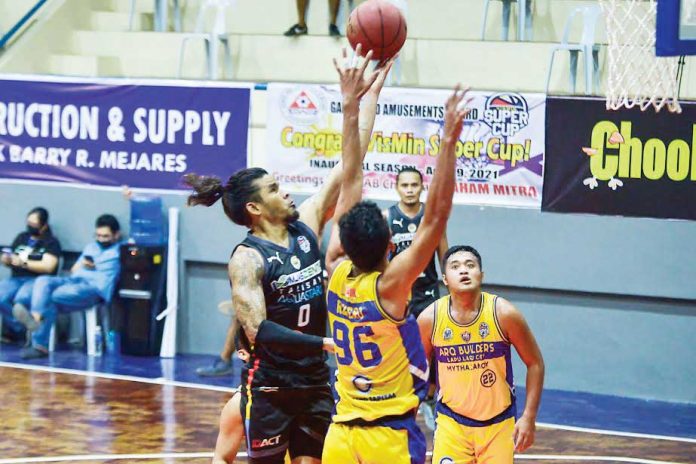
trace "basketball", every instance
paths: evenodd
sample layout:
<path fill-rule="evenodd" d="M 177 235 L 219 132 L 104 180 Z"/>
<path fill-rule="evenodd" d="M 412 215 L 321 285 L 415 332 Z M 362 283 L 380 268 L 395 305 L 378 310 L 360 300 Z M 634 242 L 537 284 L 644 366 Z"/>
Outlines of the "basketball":
<path fill-rule="evenodd" d="M 406 21 L 401 12 L 397 7 L 385 0 L 368 0 L 356 8 L 349 17 L 346 34 L 351 46 L 354 50 L 358 44 L 362 45 L 362 53 L 363 57 L 370 49 L 374 52 L 372 58 L 380 61 L 394 56 L 402 47 L 406 39 L 407 33 Z"/>

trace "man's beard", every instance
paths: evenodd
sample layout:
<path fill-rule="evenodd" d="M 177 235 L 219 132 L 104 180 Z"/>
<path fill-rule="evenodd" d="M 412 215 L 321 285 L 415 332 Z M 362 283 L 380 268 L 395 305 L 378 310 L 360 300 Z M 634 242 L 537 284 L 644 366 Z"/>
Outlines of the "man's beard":
<path fill-rule="evenodd" d="M 300 217 L 299 210 L 298 212 L 296 208 L 291 214 L 290 213 L 286 219 L 286 223 L 290 224 L 291 223 L 296 222 L 299 218 Z"/>

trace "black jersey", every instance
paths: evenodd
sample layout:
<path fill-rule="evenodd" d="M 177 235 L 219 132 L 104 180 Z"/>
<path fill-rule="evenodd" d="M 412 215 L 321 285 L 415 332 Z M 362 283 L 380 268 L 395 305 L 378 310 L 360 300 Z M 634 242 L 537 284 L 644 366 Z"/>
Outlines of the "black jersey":
<path fill-rule="evenodd" d="M 298 220 L 288 225 L 289 244 L 287 248 L 249 234 L 238 246 L 242 245 L 257 250 L 261 255 L 264 262 L 264 274 L 262 282 L 266 307 L 266 319 L 296 331 L 324 337 L 326 333 L 327 314 L 323 281 L 323 262 L 316 235 L 308 226 Z M 253 360 L 258 360 L 260 367 L 276 370 L 296 372 L 305 372 L 324 368 L 326 356 L 323 350 L 317 349 L 316 354 L 309 356 L 305 353 L 296 353 L 291 347 L 266 346 L 256 343 L 252 353 Z"/>
<path fill-rule="evenodd" d="M 392 241 L 396 248 L 389 258 L 391 260 L 397 255 L 405 250 L 411 245 L 421 221 L 423 217 L 424 209 L 424 205 L 415 217 L 411 218 L 405 215 L 398 206 L 397 203 L 388 209 L 387 218 L 392 236 Z M 437 285 L 438 280 L 434 253 L 431 260 L 426 268 L 413 285 L 413 290 L 416 291 L 421 289 L 430 288 Z"/>

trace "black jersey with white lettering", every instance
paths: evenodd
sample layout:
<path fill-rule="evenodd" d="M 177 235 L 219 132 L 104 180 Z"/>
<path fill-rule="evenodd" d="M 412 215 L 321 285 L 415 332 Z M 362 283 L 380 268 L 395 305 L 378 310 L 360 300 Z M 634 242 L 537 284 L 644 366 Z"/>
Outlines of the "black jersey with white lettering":
<path fill-rule="evenodd" d="M 392 241 L 397 249 L 390 256 L 390 260 L 406 249 L 411 245 L 421 221 L 423 217 L 424 209 L 424 205 L 415 217 L 411 218 L 405 215 L 401 210 L 397 203 L 389 208 L 387 218 L 392 236 Z M 437 285 L 438 281 L 435 259 L 435 253 L 425 270 L 416 281 L 413 286 L 414 294 L 417 290 L 431 288 Z"/>
<path fill-rule="evenodd" d="M 327 315 L 323 282 L 323 262 L 316 235 L 308 226 L 298 220 L 288 225 L 289 244 L 287 248 L 255 236 L 250 233 L 238 246 L 245 246 L 257 250 L 261 255 L 264 262 L 264 275 L 262 281 L 266 307 L 266 319 L 300 332 L 324 337 L 326 333 Z M 303 372 L 324 367 L 326 357 L 323 350 L 318 349 L 315 355 L 308 356 L 304 353 L 298 353 L 290 347 L 276 346 L 265 346 L 257 343 L 253 348 L 251 364 L 258 359 L 260 367 L 284 371 Z"/>

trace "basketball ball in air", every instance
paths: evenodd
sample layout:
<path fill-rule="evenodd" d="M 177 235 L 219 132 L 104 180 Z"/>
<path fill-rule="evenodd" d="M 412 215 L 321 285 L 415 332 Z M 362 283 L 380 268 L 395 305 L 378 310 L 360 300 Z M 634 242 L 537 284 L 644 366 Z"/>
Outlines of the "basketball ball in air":
<path fill-rule="evenodd" d="M 352 48 L 356 48 L 358 44 L 362 45 L 362 53 L 363 57 L 369 50 L 373 51 L 372 59 L 381 60 L 387 59 L 395 55 L 402 47 L 406 39 L 407 33 L 406 21 L 401 12 L 397 7 L 385 0 L 368 0 L 357 7 L 350 15 L 348 22 L 346 35 Z"/>

